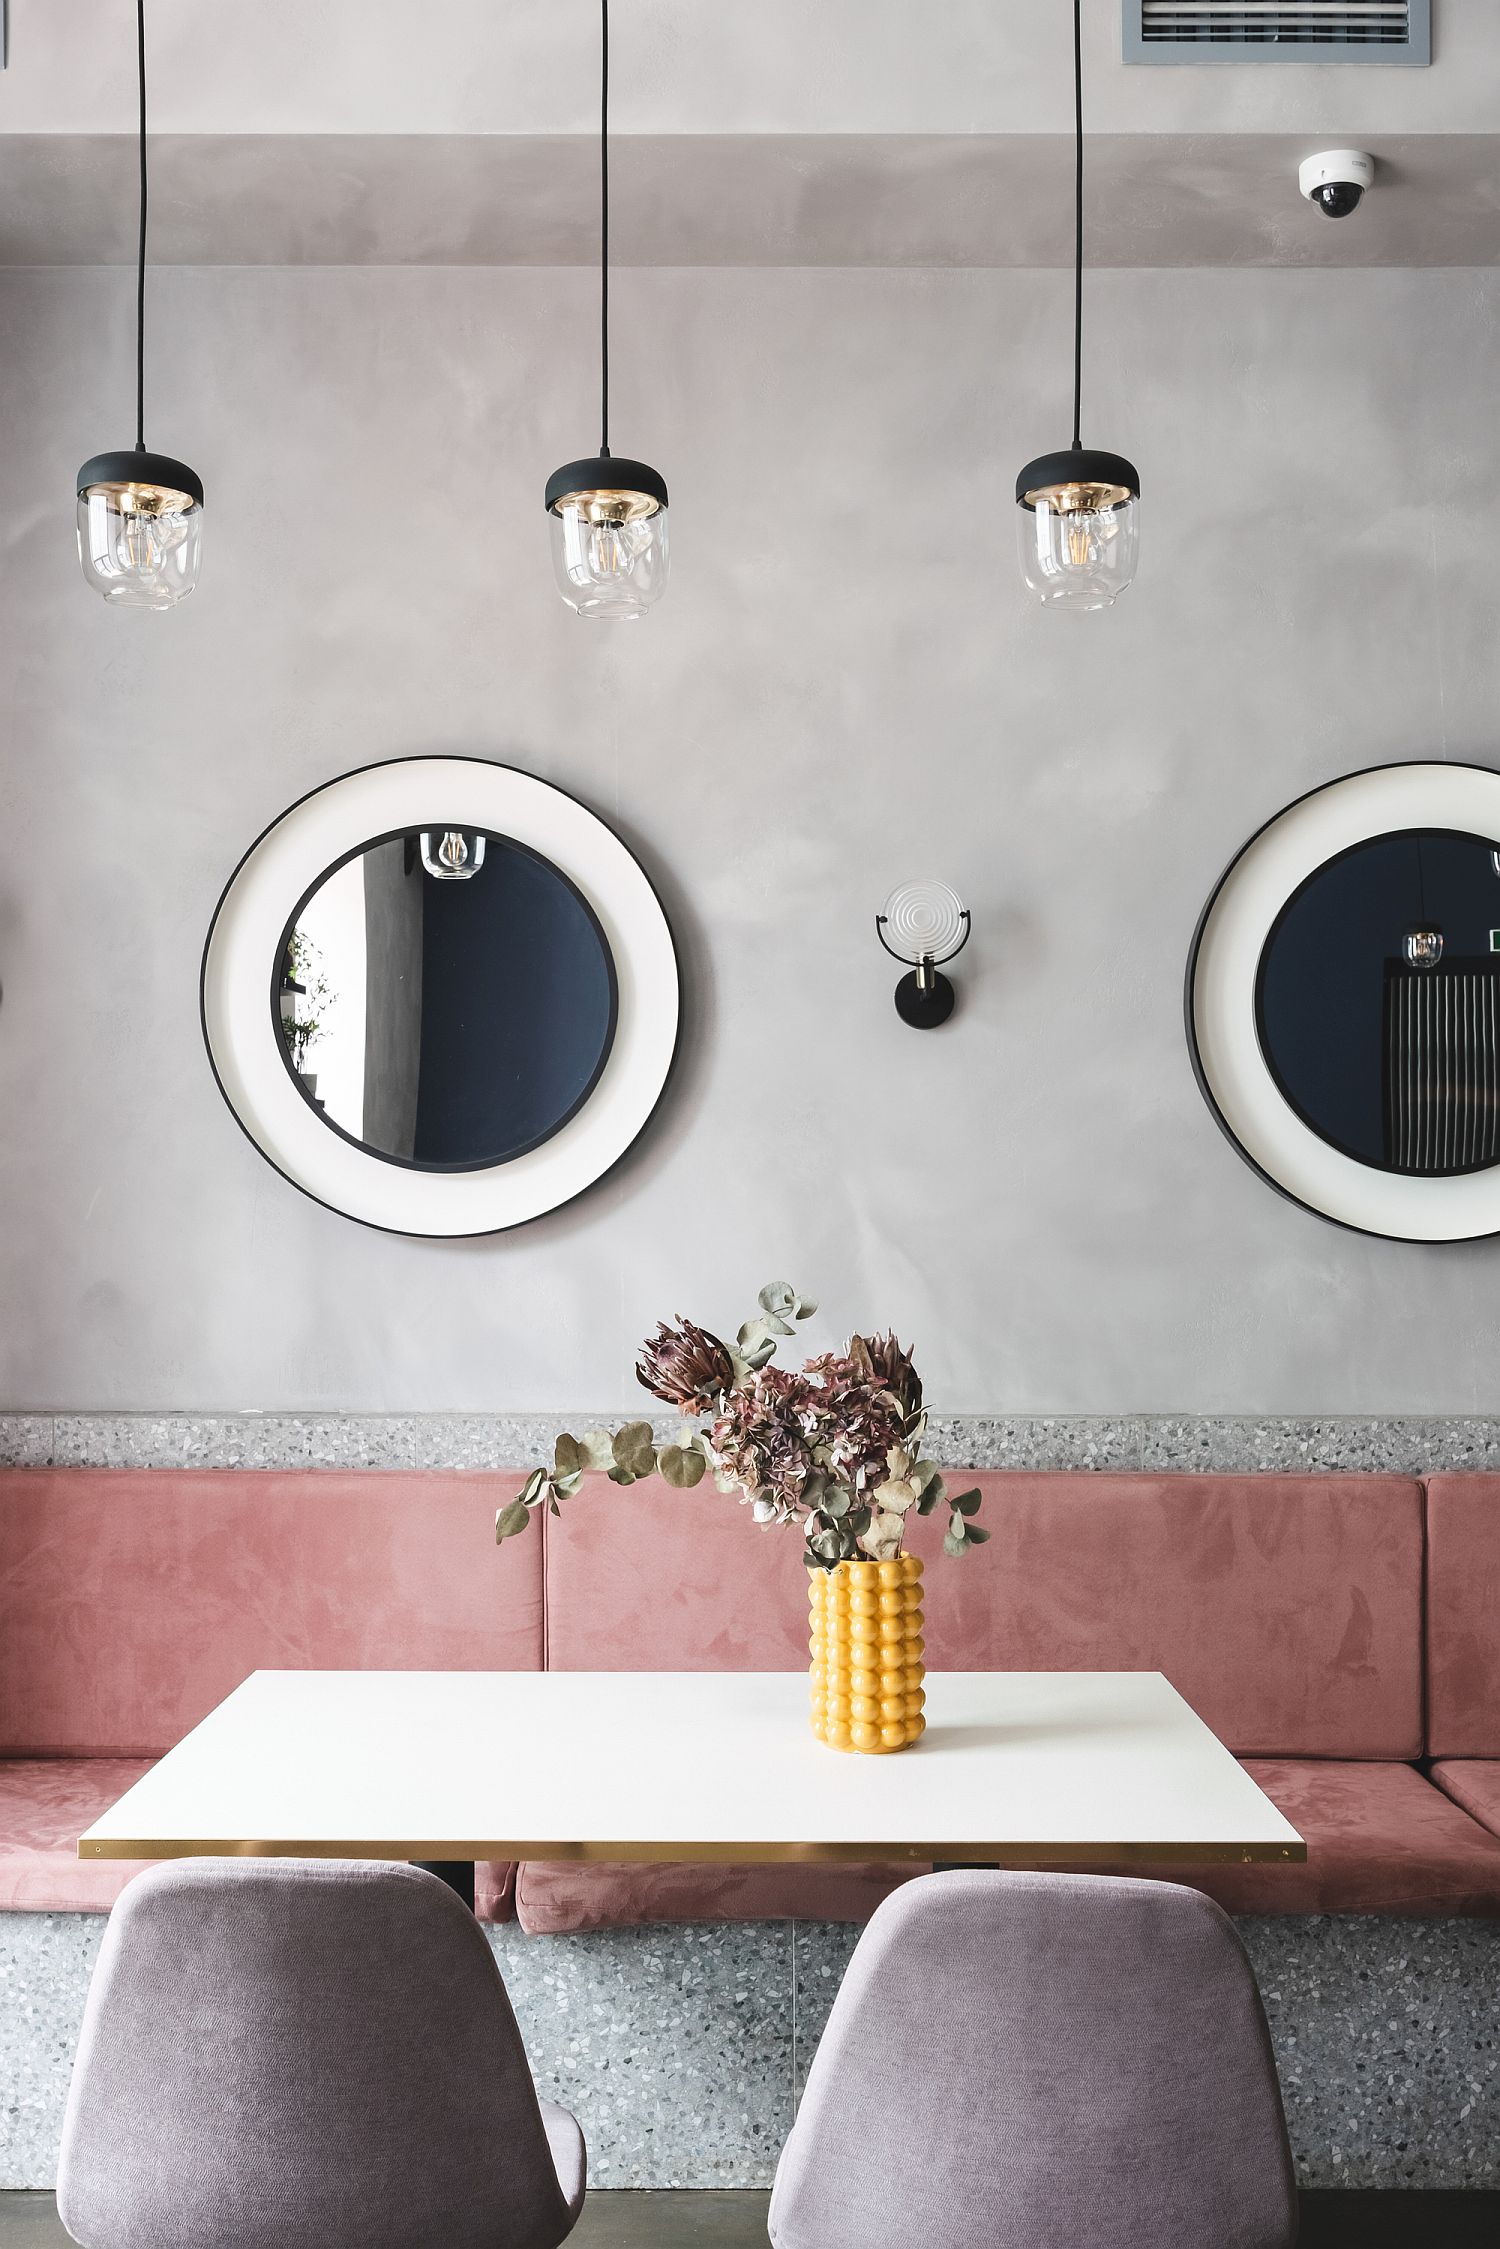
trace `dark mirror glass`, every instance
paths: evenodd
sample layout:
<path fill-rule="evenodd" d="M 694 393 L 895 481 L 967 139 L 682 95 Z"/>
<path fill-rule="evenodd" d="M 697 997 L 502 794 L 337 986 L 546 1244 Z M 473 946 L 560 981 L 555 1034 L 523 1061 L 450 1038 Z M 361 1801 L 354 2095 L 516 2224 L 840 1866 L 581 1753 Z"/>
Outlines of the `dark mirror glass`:
<path fill-rule="evenodd" d="M 1262 1051 L 1283 1095 L 1308 1126 L 1338 1150 L 1373 1167 L 1413 1175 L 1448 1175 L 1487 1168 L 1500 1160 L 1500 949 L 1500 873 L 1493 839 L 1443 830 L 1408 830 L 1367 840 L 1320 866 L 1287 901 L 1264 947 L 1257 978 L 1257 1024 Z"/>
<path fill-rule="evenodd" d="M 272 975 L 271 1006 L 284 1057 L 301 1091 L 337 1130 L 377 1156 L 427 1169 L 480 1169 L 511 1160 L 551 1137 L 576 1113 L 596 1084 L 609 1052 L 616 1020 L 616 977 L 608 945 L 590 905 L 557 866 L 506 837 L 434 825 L 432 829 L 373 840 L 326 872 L 292 915 Z"/>

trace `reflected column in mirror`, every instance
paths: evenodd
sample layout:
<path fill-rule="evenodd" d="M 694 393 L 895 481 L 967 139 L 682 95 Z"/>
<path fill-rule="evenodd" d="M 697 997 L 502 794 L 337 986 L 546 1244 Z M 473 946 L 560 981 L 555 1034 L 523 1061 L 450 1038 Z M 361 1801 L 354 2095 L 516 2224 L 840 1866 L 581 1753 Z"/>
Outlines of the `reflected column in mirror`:
<path fill-rule="evenodd" d="M 332 1127 L 376 1156 L 427 1170 L 477 1170 L 512 1160 L 558 1133 L 589 1097 L 607 1062 L 618 1012 L 615 966 L 598 919 L 576 886 L 551 861 L 503 836 L 451 828 L 436 820 L 420 831 L 374 839 L 324 874 L 291 917 L 273 974 L 272 1006 L 284 1059 L 303 1093 Z"/>

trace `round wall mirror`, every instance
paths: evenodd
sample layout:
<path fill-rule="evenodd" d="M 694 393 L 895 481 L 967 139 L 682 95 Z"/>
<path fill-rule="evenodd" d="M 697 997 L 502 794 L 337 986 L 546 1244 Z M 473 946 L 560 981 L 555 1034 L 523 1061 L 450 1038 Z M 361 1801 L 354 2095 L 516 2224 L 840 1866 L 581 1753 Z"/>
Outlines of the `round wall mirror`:
<path fill-rule="evenodd" d="M 1201 1090 L 1238 1151 L 1273 1185 L 1320 1216 L 1392 1238 L 1439 1241 L 1500 1233 L 1500 774 L 1470 766 L 1412 764 L 1379 768 L 1327 784 L 1279 814 L 1241 850 L 1210 898 L 1193 943 L 1187 982 L 1188 1038 Z"/>
<path fill-rule="evenodd" d="M 444 1236 L 499 1231 L 568 1201 L 608 1170 L 640 1132 L 661 1094 L 676 1046 L 679 979 L 663 910 L 637 861 L 604 823 L 562 792 L 513 769 L 472 760 L 415 759 L 369 768 L 323 787 L 287 811 L 252 847 L 220 899 L 204 952 L 202 996 L 204 1034 L 220 1089 L 252 1141 L 293 1184 L 345 1214 L 396 1231 Z"/>
<path fill-rule="evenodd" d="M 590 1095 L 605 1065 L 614 1034 L 617 990 L 613 959 L 596 915 L 576 886 L 557 866 L 507 837 L 449 827 L 374 839 L 321 877 L 288 922 L 271 1000 L 288 1068 L 300 1089 L 333 1128 L 374 1155 L 428 1169 L 478 1169 L 512 1160 L 558 1133 Z"/>

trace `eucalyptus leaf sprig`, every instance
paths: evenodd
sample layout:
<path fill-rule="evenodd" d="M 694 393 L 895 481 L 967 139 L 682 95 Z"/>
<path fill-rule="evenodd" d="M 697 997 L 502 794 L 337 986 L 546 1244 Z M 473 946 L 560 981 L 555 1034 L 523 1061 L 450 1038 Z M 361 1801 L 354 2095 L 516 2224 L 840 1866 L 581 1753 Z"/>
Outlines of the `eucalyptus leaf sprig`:
<path fill-rule="evenodd" d="M 739 1328 L 734 1346 L 681 1317 L 644 1342 L 635 1372 L 645 1389 L 708 1426 L 685 1420 L 672 1442 L 659 1447 L 649 1421 L 558 1437 L 551 1467 L 538 1467 L 496 1519 L 497 1542 L 522 1532 L 533 1514 L 574 1496 L 587 1472 L 603 1473 L 622 1487 L 656 1474 L 675 1489 L 691 1489 L 712 1471 L 719 1491 L 739 1494 L 759 1523 L 800 1523 L 808 1568 L 830 1570 L 846 1559 L 889 1559 L 901 1553 L 908 1515 L 926 1516 L 947 1505 L 944 1553 L 957 1556 L 990 1536 L 974 1520 L 982 1499 L 977 1488 L 950 1496 L 937 1465 L 921 1456 L 927 1417 L 920 1378 L 895 1334 L 851 1337 L 843 1353 L 811 1357 L 797 1374 L 772 1364 L 778 1345 L 818 1308 L 788 1283 L 773 1283 L 759 1291 L 758 1312 Z"/>

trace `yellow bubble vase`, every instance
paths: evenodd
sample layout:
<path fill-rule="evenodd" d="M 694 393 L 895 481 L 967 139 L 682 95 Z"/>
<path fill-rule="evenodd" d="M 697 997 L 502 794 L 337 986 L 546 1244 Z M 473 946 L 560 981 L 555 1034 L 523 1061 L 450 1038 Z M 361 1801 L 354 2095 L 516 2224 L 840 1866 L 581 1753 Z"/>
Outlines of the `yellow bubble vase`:
<path fill-rule="evenodd" d="M 924 1731 L 922 1562 L 913 1555 L 884 1561 L 852 1560 L 809 1573 L 811 1724 L 815 1736 L 837 1750 L 888 1755 L 914 1743 Z"/>

